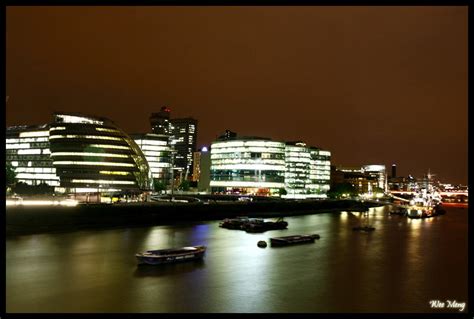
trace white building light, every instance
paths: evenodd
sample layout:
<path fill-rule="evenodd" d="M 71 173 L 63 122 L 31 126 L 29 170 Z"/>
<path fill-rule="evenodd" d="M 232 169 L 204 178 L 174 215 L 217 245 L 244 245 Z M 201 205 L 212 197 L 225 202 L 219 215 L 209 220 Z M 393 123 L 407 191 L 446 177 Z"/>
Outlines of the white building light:
<path fill-rule="evenodd" d="M 107 157 L 126 158 L 130 158 L 130 155 L 123 154 L 103 153 L 83 152 L 53 152 L 55 153 L 51 153 L 51 157 L 60 156 L 81 156 L 100 157 Z"/>
<path fill-rule="evenodd" d="M 129 167 L 133 167 L 134 165 L 135 164 L 127 163 L 123 163 L 103 162 L 99 162 L 79 161 L 55 161 L 54 160 L 53 165 L 79 165 L 98 166 L 116 166 Z"/>
<path fill-rule="evenodd" d="M 25 132 L 21 132 L 19 135 L 20 138 L 25 137 L 34 137 L 49 136 L 49 130 L 47 131 L 43 131 Z"/>
<path fill-rule="evenodd" d="M 41 149 L 20 149 L 17 154 L 20 155 L 39 154 L 41 154 Z"/>
<path fill-rule="evenodd" d="M 127 181 L 107 180 L 101 180 L 83 179 L 72 179 L 71 182 L 74 183 L 81 183 L 100 184 L 104 184 L 106 185 L 111 184 L 115 184 L 132 185 L 136 183 L 133 181 Z"/>
<path fill-rule="evenodd" d="M 261 182 L 256 182 L 238 181 L 211 181 L 209 186 L 220 187 L 237 187 L 268 188 L 279 188 L 284 187 L 284 183 Z"/>
<path fill-rule="evenodd" d="M 91 135 L 54 135 L 50 136 L 50 139 L 59 139 L 63 138 L 70 139 L 82 138 L 87 139 L 96 139 L 111 140 L 115 140 L 119 141 L 123 140 L 123 138 L 107 136 Z"/>
<path fill-rule="evenodd" d="M 102 121 L 96 120 L 86 117 L 79 116 L 75 116 L 69 115 L 61 114 L 56 116 L 57 118 L 62 120 L 62 122 L 69 123 L 73 123 L 92 124 L 97 124 L 102 125 L 105 123 Z"/>

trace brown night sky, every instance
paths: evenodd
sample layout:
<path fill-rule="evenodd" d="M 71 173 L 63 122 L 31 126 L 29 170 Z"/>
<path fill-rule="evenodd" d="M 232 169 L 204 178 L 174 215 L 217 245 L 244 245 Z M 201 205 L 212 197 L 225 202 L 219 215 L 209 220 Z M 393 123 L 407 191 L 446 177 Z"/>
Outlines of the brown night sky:
<path fill-rule="evenodd" d="M 467 7 L 143 7 L 7 7 L 6 90 L 9 99 L 6 110 L 6 125 L 51 123 L 53 111 L 71 111 L 108 117 L 130 133 L 150 131 L 149 115 L 165 104 L 172 109 L 172 117 L 192 116 L 198 119 L 198 145 L 208 144 L 226 128 L 242 134 L 270 137 L 276 140 L 304 140 L 309 144 L 331 150 L 335 165 L 386 164 L 388 169 L 396 162 L 398 175 L 411 174 L 420 178 L 429 168 L 442 182 L 467 183 Z"/>

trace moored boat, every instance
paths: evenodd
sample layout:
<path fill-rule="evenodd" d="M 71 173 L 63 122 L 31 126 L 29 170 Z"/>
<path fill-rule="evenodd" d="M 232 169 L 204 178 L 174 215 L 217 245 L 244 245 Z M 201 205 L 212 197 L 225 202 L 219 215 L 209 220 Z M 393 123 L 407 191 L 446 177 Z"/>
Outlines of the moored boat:
<path fill-rule="evenodd" d="M 314 235 L 298 235 L 286 236 L 270 238 L 270 242 L 272 247 L 283 246 L 298 244 L 308 243 L 312 243 L 316 240 L 314 239 L 318 239 L 321 237 L 317 234 L 312 234 Z"/>
<path fill-rule="evenodd" d="M 241 230 L 242 230 L 244 225 L 251 223 L 263 222 L 263 219 L 257 218 L 239 217 L 235 217 L 237 218 L 227 218 L 220 222 L 219 227 L 228 229 Z"/>
<path fill-rule="evenodd" d="M 155 250 L 150 250 L 142 253 L 138 253 L 135 255 L 140 265 L 141 264 L 149 264 L 154 265 L 187 261 L 195 260 L 203 258 L 206 250 L 206 246 L 188 246 L 190 247 L 173 248 L 169 249 Z"/>
<path fill-rule="evenodd" d="M 259 220 L 246 223 L 241 228 L 247 232 L 255 233 L 258 232 L 264 232 L 268 230 L 285 229 L 287 228 L 288 224 L 287 222 L 282 220 L 283 219 L 278 219 L 277 221 L 273 222 L 266 222 L 262 220 Z"/>

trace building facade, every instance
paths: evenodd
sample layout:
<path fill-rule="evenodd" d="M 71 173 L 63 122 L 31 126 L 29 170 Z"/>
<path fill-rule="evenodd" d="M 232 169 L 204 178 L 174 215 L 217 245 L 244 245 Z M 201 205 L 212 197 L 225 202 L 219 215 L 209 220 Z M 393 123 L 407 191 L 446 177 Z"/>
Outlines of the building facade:
<path fill-rule="evenodd" d="M 179 119 L 171 119 L 171 126 L 172 138 L 176 152 L 174 162 L 174 166 L 182 172 L 184 180 L 192 179 L 193 173 L 193 154 L 196 150 L 197 138 L 197 120 L 190 118 L 183 118 Z"/>
<path fill-rule="evenodd" d="M 6 159 L 15 169 L 17 182 L 24 182 L 30 185 L 38 185 L 43 182 L 48 185 L 55 186 L 55 191 L 61 193 L 73 193 L 138 192 L 150 190 L 152 185 L 151 174 L 146 158 L 136 143 L 124 132 L 111 121 L 107 119 L 82 115 L 77 113 L 55 113 L 53 123 L 35 127 L 13 127 L 7 128 Z"/>
<path fill-rule="evenodd" d="M 170 119 L 170 114 L 171 110 L 167 107 L 163 106 L 158 113 L 152 113 L 150 117 L 150 122 L 153 134 L 166 135 L 170 135 L 171 133 L 170 124 L 171 126 Z"/>
<path fill-rule="evenodd" d="M 162 184 L 160 187 L 168 188 L 171 184 L 171 167 L 172 163 L 171 152 L 171 148 L 169 144 L 169 135 L 148 133 L 144 134 L 132 134 L 131 136 L 143 153 L 149 165 L 155 187 L 156 183 Z"/>
<path fill-rule="evenodd" d="M 179 176 L 179 180 L 192 180 L 194 168 L 193 161 L 193 154 L 196 150 L 197 138 L 197 127 L 198 121 L 195 119 L 190 117 L 186 118 L 180 118 L 172 119 L 170 108 L 163 106 L 159 113 L 153 113 L 150 118 L 150 122 L 153 133 L 163 135 L 170 135 L 170 144 L 174 151 L 174 157 L 173 164 L 174 170 Z"/>
<path fill-rule="evenodd" d="M 347 183 L 352 185 L 355 189 L 357 193 L 362 194 L 372 194 L 380 190 L 383 192 L 387 192 L 387 179 L 385 165 L 362 165 L 364 166 L 348 167 L 338 166 L 336 169 L 339 174 L 343 173 L 342 174 L 343 178 L 338 183 Z M 337 176 L 336 172 L 333 172 L 332 176 Z M 333 180 L 333 185 L 337 184 Z"/>
<path fill-rule="evenodd" d="M 59 177 L 56 173 L 56 169 L 50 156 L 50 148 L 49 137 L 50 129 L 48 124 L 38 126 L 17 126 L 6 128 L 6 161 L 12 165 L 15 171 L 17 181 L 25 183 L 29 185 L 36 186 L 44 183 L 55 187 L 60 185 L 60 181 Z"/>
<path fill-rule="evenodd" d="M 301 142 L 287 142 L 285 146 L 285 187 L 287 194 L 284 196 L 291 198 L 305 198 L 308 190 L 307 188 L 307 184 L 309 180 L 311 160 L 311 154 L 305 143 Z"/>
<path fill-rule="evenodd" d="M 285 188 L 285 143 L 272 141 L 268 139 L 249 137 L 243 137 L 229 140 L 215 141 L 211 146 L 211 157 L 210 183 L 211 191 L 215 193 L 228 193 L 243 194 L 266 195 L 280 195 L 280 189 Z"/>
<path fill-rule="evenodd" d="M 280 142 L 258 137 L 231 137 L 223 135 L 211 145 L 211 158 L 210 182 L 211 192 L 218 193 L 250 194 L 254 195 L 279 196 L 286 198 L 307 198 L 316 197 L 325 198 L 330 182 L 330 152 L 313 147 L 308 147 L 302 142 Z"/>
<path fill-rule="evenodd" d="M 330 188 L 331 170 L 331 154 L 329 151 L 320 149 L 315 147 L 310 147 L 309 150 L 311 156 L 309 176 L 308 182 L 306 186 L 307 190 L 307 197 L 318 197 L 325 198 L 327 192 Z"/>

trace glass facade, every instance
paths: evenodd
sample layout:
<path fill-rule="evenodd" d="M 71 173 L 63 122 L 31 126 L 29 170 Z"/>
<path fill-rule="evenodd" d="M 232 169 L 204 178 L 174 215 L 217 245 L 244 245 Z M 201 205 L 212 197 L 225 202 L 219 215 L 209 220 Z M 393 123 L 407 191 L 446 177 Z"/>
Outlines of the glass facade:
<path fill-rule="evenodd" d="M 377 186 L 385 191 L 387 190 L 386 166 L 384 165 L 365 165 L 363 166 L 362 167 L 363 171 L 369 176 L 377 180 Z"/>
<path fill-rule="evenodd" d="M 197 140 L 197 120 L 192 118 L 187 118 L 171 119 L 170 116 L 171 110 L 165 106 L 161 108 L 160 113 L 153 113 L 150 118 L 150 123 L 154 134 L 167 135 L 170 137 L 170 144 L 176 152 L 174 158 L 173 163 L 174 171 L 178 171 L 180 174 L 180 179 L 184 179 L 191 180 L 194 173 L 194 163 L 193 153 L 196 152 Z"/>
<path fill-rule="evenodd" d="M 310 165 L 309 178 L 308 182 L 306 185 L 307 193 L 307 197 L 318 197 L 325 198 L 327 192 L 330 188 L 330 173 L 331 175 L 330 161 L 331 153 L 328 151 L 319 149 L 314 147 L 310 147 L 309 150 L 311 157 Z"/>
<path fill-rule="evenodd" d="M 171 149 L 169 145 L 169 135 L 149 134 L 134 134 L 132 137 L 140 148 L 144 155 L 148 163 L 153 179 L 157 182 L 163 183 L 165 185 L 169 185 L 171 177 Z"/>
<path fill-rule="evenodd" d="M 17 182 L 23 182 L 29 185 L 38 185 L 44 183 L 50 186 L 60 186 L 59 177 L 56 173 L 56 169 L 53 165 L 53 162 L 50 157 L 49 128 L 48 124 L 40 126 L 18 126 L 6 128 L 6 162 L 10 163 L 14 168 L 16 175 Z"/>
<path fill-rule="evenodd" d="M 305 198 L 307 193 L 306 185 L 309 181 L 311 160 L 311 154 L 305 143 L 297 142 L 295 143 L 287 143 L 285 149 L 285 164 L 286 168 L 285 175 L 285 188 L 288 194 L 284 197 L 293 198 Z"/>
<path fill-rule="evenodd" d="M 184 179 L 190 179 L 193 175 L 193 154 L 196 150 L 197 140 L 197 120 L 190 118 L 185 118 L 181 119 L 171 119 L 171 138 L 173 142 L 176 153 L 174 160 L 174 167 L 182 172 Z"/>
<path fill-rule="evenodd" d="M 267 140 L 249 139 L 251 140 L 242 140 L 220 141 L 214 142 L 211 147 L 211 179 L 210 183 L 211 191 L 216 192 L 232 193 L 255 194 L 278 195 L 280 189 L 285 187 L 285 144 L 280 142 L 275 142 Z"/>
<path fill-rule="evenodd" d="M 79 115 L 55 113 L 55 123 L 51 124 L 49 131 L 50 148 L 52 163 L 60 180 L 60 186 L 68 193 L 94 192 L 133 191 L 150 190 L 152 185 L 150 168 L 144 155 L 137 144 L 124 132 L 109 120 L 102 118 L 96 118 Z"/>
<path fill-rule="evenodd" d="M 232 139 L 216 141 L 211 145 L 211 179 L 210 183 L 211 191 L 215 193 L 231 193 L 265 195 L 273 196 L 282 195 L 281 190 L 285 190 L 282 197 L 287 198 L 293 198 L 326 197 L 326 193 L 329 188 L 330 178 L 330 152 L 321 150 L 317 148 L 309 148 L 302 142 L 287 143 L 258 138 L 232 138 Z"/>

